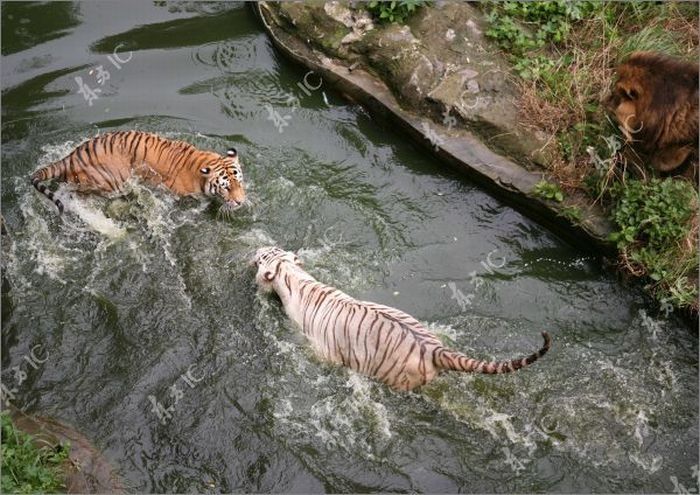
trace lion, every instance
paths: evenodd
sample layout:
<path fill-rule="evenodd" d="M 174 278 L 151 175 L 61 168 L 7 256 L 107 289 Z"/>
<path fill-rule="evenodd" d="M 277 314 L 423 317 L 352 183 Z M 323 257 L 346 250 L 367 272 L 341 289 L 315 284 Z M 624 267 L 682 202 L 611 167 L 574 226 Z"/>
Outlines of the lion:
<path fill-rule="evenodd" d="M 608 111 L 613 114 L 632 149 L 654 169 L 664 175 L 681 175 L 697 178 L 698 160 L 698 66 L 657 52 L 634 52 L 617 69 L 617 80 L 611 93 L 604 103 Z"/>

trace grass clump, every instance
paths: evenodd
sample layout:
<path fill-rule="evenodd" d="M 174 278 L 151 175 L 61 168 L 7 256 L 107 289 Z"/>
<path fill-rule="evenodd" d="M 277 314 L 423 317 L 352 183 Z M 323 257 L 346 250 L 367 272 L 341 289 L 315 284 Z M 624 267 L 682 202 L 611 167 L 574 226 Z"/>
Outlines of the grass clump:
<path fill-rule="evenodd" d="M 15 428 L 8 413 L 0 413 L 0 418 L 2 433 L 2 476 L 0 482 L 1 493 L 50 493 L 65 492 L 65 485 L 62 465 L 68 458 L 68 452 L 67 447 L 62 446 L 58 449 L 52 449 L 48 447 L 37 448 L 29 435 Z"/>
<path fill-rule="evenodd" d="M 403 24 L 410 15 L 419 7 L 429 3 L 424 0 L 402 0 L 382 1 L 372 0 L 366 4 L 367 10 L 372 14 L 374 18 L 380 22 L 395 22 Z"/>
<path fill-rule="evenodd" d="M 655 293 L 660 300 L 666 300 L 679 307 L 693 307 L 697 311 L 697 286 L 698 268 L 696 252 L 698 193 L 688 181 L 668 179 L 652 179 L 648 181 L 634 180 L 616 183 L 610 191 L 616 201 L 612 211 L 614 220 L 619 230 L 611 236 L 620 250 L 622 259 L 629 271 L 639 276 L 646 275 L 652 280 Z"/>

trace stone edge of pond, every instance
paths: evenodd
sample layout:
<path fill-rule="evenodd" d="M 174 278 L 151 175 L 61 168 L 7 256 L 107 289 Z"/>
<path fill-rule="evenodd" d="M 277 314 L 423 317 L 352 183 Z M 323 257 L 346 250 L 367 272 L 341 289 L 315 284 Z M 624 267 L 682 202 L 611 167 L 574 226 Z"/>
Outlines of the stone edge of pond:
<path fill-rule="evenodd" d="M 568 205 L 540 199 L 534 195 L 533 190 L 538 182 L 544 179 L 544 174 L 531 171 L 494 152 L 468 131 L 451 129 L 402 108 L 386 84 L 375 76 L 359 68 L 354 69 L 311 48 L 305 43 L 276 24 L 266 2 L 249 2 L 250 6 L 275 47 L 288 58 L 321 75 L 323 81 L 328 81 L 348 99 L 358 103 L 383 120 L 396 124 L 419 144 L 484 188 L 493 195 L 544 226 L 567 241 L 587 251 L 612 257 L 617 257 L 616 246 L 607 238 L 612 231 L 612 225 L 599 207 L 591 206 L 582 209 L 583 218 L 582 222 L 573 222 L 562 215 Z M 437 133 L 441 139 L 435 139 L 433 133 Z"/>

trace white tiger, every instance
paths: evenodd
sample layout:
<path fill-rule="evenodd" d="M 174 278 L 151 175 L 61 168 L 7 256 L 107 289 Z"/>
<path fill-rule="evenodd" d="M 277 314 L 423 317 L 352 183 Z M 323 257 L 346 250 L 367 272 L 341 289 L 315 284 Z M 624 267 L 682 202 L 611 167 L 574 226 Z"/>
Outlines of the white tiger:
<path fill-rule="evenodd" d="M 309 340 L 314 350 L 322 359 L 349 367 L 358 372 L 375 378 L 396 389 L 409 390 L 428 383 L 442 370 L 453 370 L 491 374 L 511 372 L 533 363 L 550 349 L 551 339 L 547 332 L 542 332 L 544 346 L 537 352 L 527 357 L 510 361 L 496 362 L 477 360 L 447 348 L 416 319 L 397 309 L 369 302 L 359 301 L 334 288 L 319 282 L 301 268 L 302 262 L 295 254 L 276 247 L 266 247 L 257 250 L 253 262 L 257 268 L 256 281 L 263 290 L 278 293 L 288 317 L 298 325 Z"/>

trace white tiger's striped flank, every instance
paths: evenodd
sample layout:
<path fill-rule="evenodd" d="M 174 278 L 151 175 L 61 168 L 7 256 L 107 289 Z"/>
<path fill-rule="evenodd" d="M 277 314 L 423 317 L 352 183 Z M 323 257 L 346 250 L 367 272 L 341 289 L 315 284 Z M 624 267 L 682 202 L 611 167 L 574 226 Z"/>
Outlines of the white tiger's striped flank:
<path fill-rule="evenodd" d="M 301 262 L 295 254 L 275 247 L 258 249 L 253 260 L 257 268 L 256 282 L 263 290 L 276 292 L 282 301 L 286 313 L 301 329 L 311 343 L 314 350 L 322 359 L 346 366 L 358 372 L 375 378 L 396 389 L 409 390 L 430 382 L 442 369 L 492 374 L 512 372 L 532 363 L 545 354 L 551 346 L 551 340 L 547 332 L 542 332 L 545 346 L 530 356 L 510 361 L 494 362 L 478 360 L 447 348 L 416 319 L 397 309 L 369 302 L 359 301 L 332 287 L 319 282 L 301 268 Z"/>

